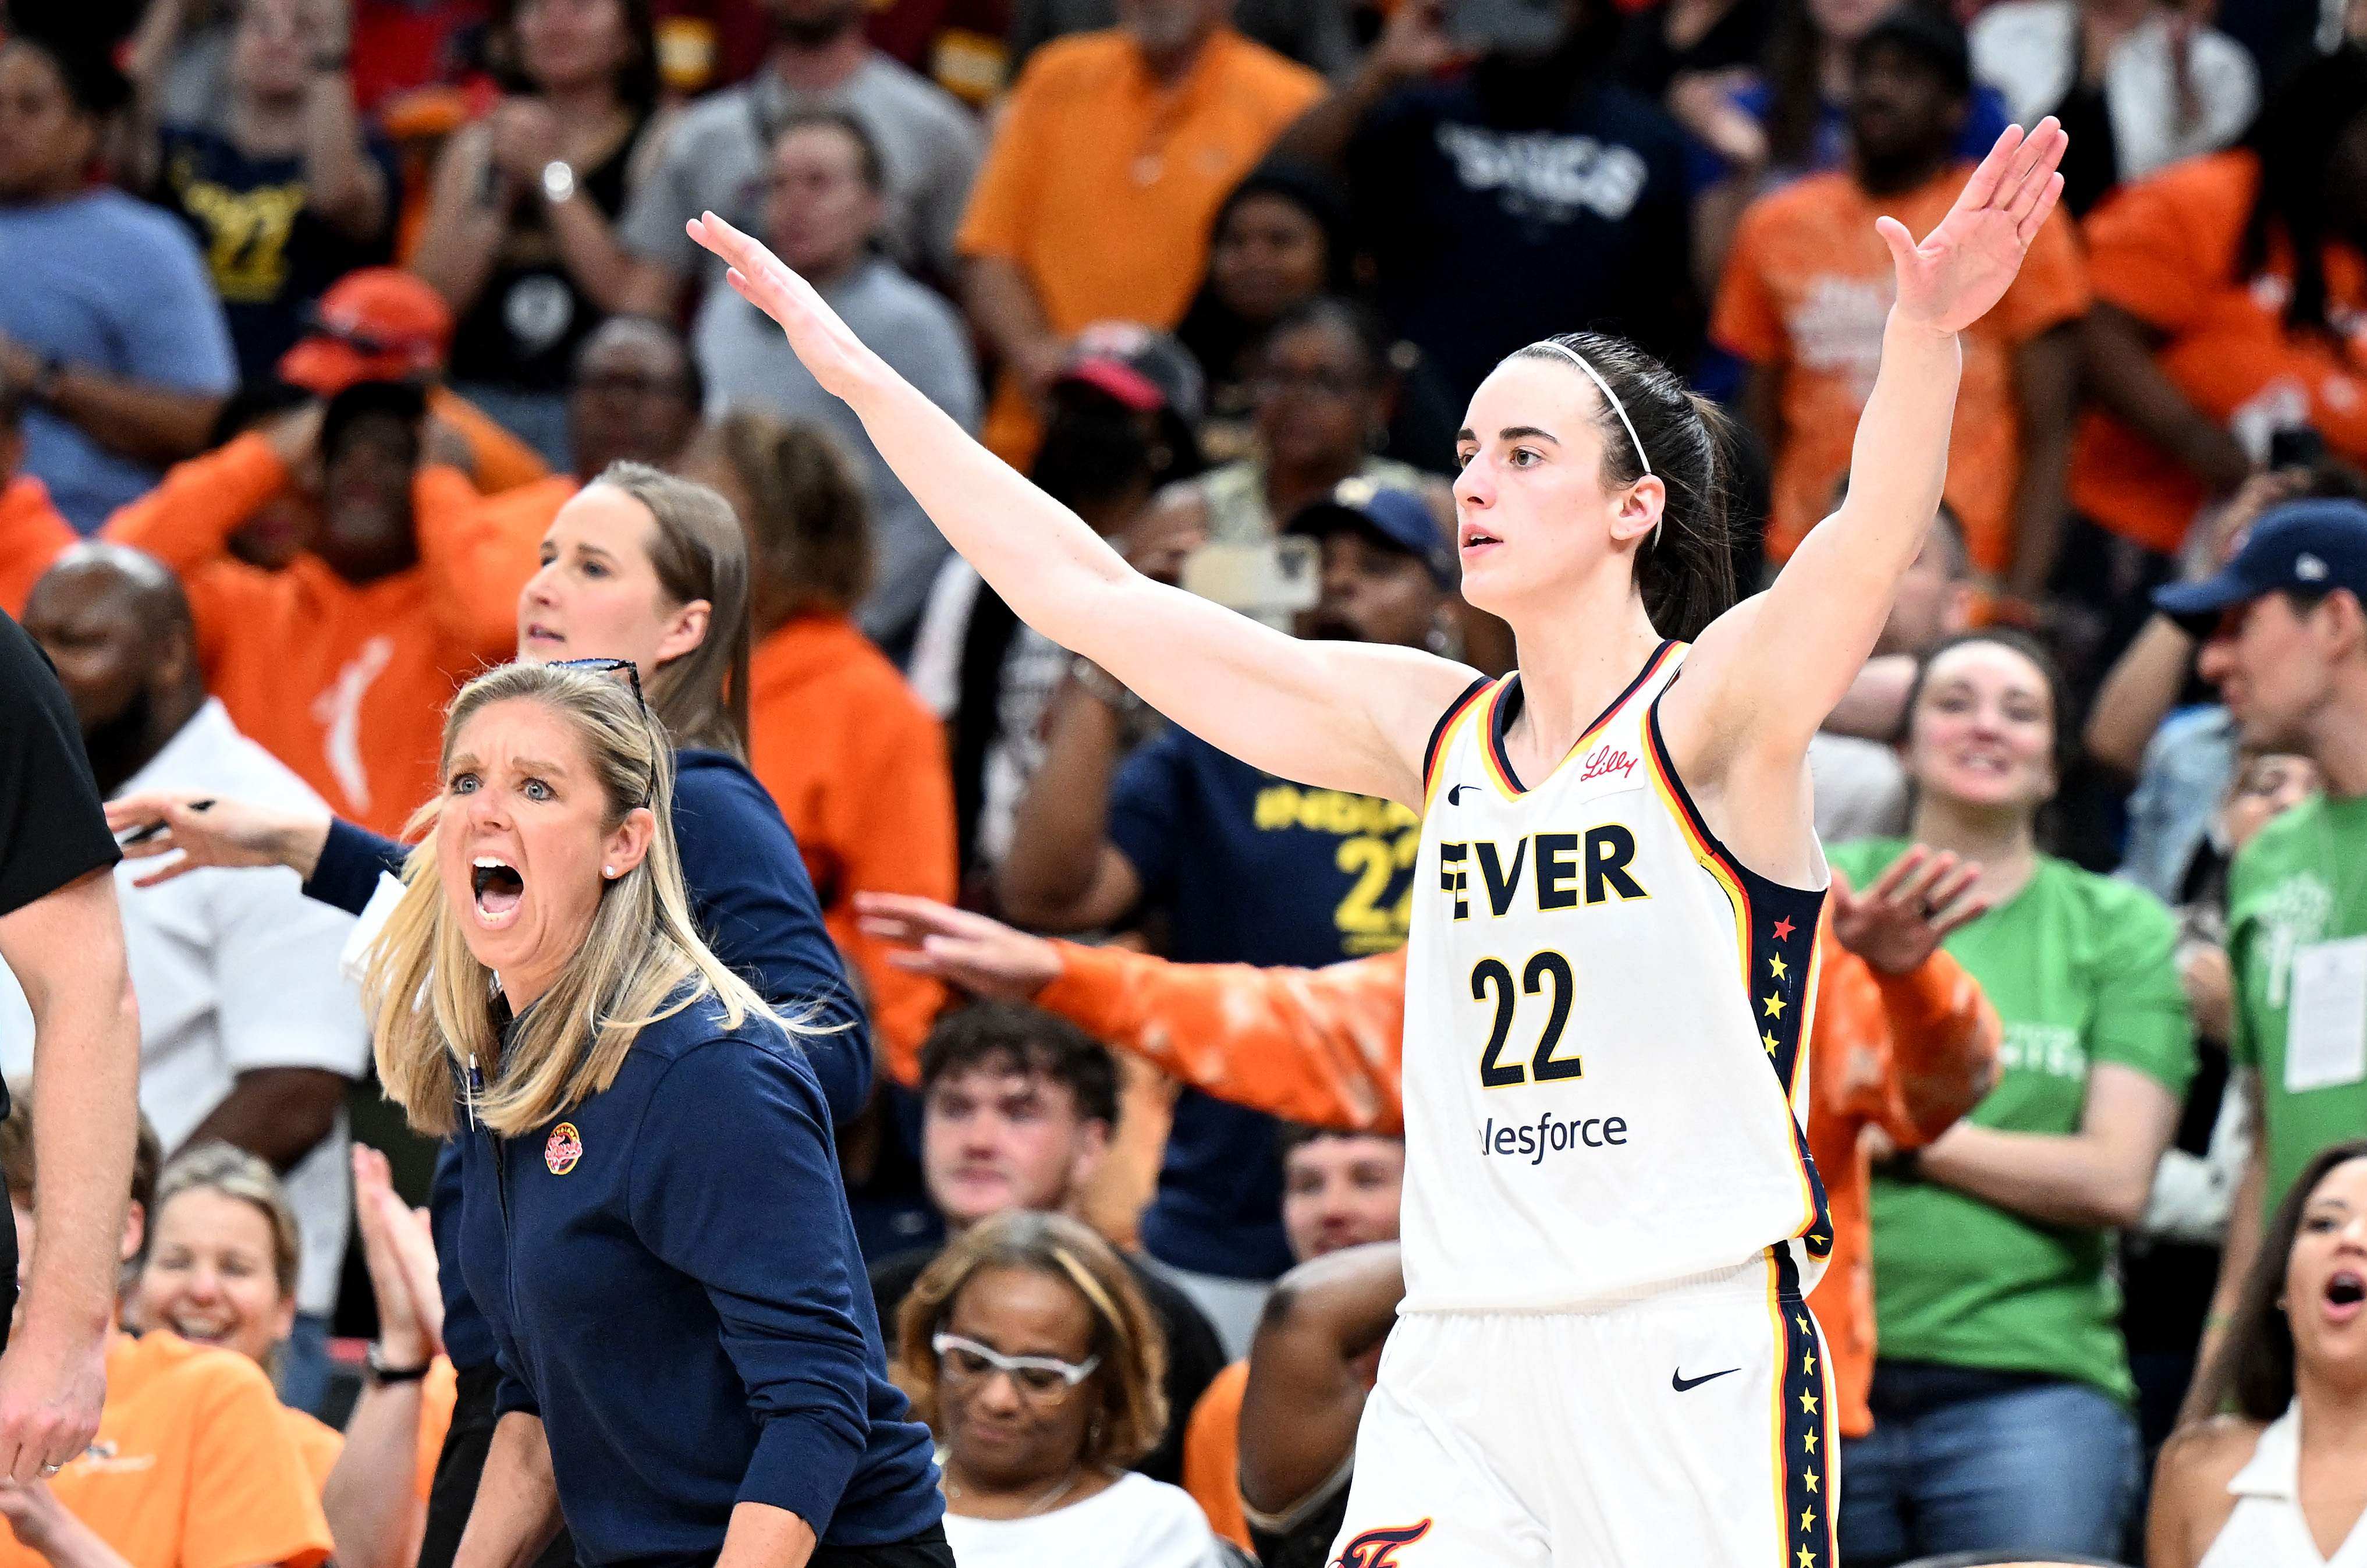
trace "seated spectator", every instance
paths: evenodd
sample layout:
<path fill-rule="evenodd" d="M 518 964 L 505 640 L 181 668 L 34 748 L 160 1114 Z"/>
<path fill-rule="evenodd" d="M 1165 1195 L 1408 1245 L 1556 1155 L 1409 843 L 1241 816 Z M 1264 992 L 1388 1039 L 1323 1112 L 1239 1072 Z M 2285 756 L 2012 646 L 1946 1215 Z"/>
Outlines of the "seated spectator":
<path fill-rule="evenodd" d="M 45 483 L 60 513 L 80 532 L 96 529 L 110 511 L 153 486 L 164 466 L 198 452 L 238 375 L 230 338 L 195 245 L 171 216 L 91 181 L 102 125 L 129 96 L 123 77 L 97 50 L 22 30 L 0 45 L 0 384 L 25 398 L 23 471 Z"/>
<path fill-rule="evenodd" d="M 1199 364 L 1208 381 L 1208 412 L 1201 426 L 1202 445 L 1213 460 L 1228 461 L 1249 453 L 1256 357 L 1268 332 L 1285 312 L 1326 294 L 1347 296 L 1354 287 L 1354 256 L 1344 204 L 1329 179 L 1288 163 L 1270 162 L 1252 171 L 1228 195 L 1212 220 L 1206 272 L 1174 333 Z"/>
<path fill-rule="evenodd" d="M 32 586 L 57 554 L 74 541 L 75 534 L 51 503 L 45 484 L 36 476 L 19 471 L 25 449 L 23 424 L 27 410 L 25 397 L 15 389 L 0 383 L 0 611 L 20 619 Z"/>
<path fill-rule="evenodd" d="M 160 1178 L 147 1256 L 129 1291 L 128 1315 L 144 1330 L 166 1329 L 191 1343 L 232 1350 L 271 1371 L 295 1319 L 301 1242 L 283 1187 L 263 1161 L 224 1143 L 193 1144 L 167 1163 Z M 418 1476 L 423 1387 L 433 1375 L 444 1421 L 449 1418 L 451 1375 L 409 1308 L 408 1286 L 383 1278 L 394 1265 L 381 1238 L 383 1193 L 357 1186 L 369 1266 L 380 1315 L 379 1335 L 366 1361 L 364 1388 L 343 1432 L 284 1403 L 281 1411 L 319 1494 L 341 1568 L 370 1568 L 413 1561 L 425 1495 Z M 422 1222 L 397 1203 L 402 1220 L 418 1228 L 431 1272 L 434 1256 Z"/>
<path fill-rule="evenodd" d="M 1770 187 L 1809 174 L 1847 165 L 1847 113 L 1856 44 L 1901 0 L 1778 0 L 1760 70 L 1751 74 L 1704 74 L 1677 84 L 1670 96 L 1671 108 L 1693 139 L 1690 177 L 1700 197 L 1695 211 L 1694 262 L 1705 290 L 1716 288 L 1739 212 Z M 1976 162 L 1986 154 L 2008 124 L 2003 100 L 1985 84 L 1972 89 L 1954 152 Z"/>
<path fill-rule="evenodd" d="M 1171 1418 L 1161 1385 L 1166 1356 L 1161 1332 L 1131 1270 L 1089 1228 L 1062 1215 L 1014 1211 L 987 1220 L 946 1249 L 918 1278 L 899 1314 L 895 1376 L 938 1438 L 946 1501 L 946 1535 L 963 1568 L 1218 1568 L 1223 1560 L 1200 1508 L 1182 1490 L 1125 1469 L 1149 1449 Z"/>
<path fill-rule="evenodd" d="M 1419 821 L 1397 801 L 1301 786 L 1260 771 L 1174 728 L 1127 756 L 1122 723 L 1138 699 L 1082 665 L 1047 710 L 1047 756 L 1018 810 L 1013 845 L 997 878 L 1003 905 L 1019 921 L 1054 931 L 1100 930 L 1150 911 L 1164 917 L 1169 954 L 1181 961 L 1318 965 L 1399 948 L 1405 941 Z M 1211 1317 L 1232 1355 L 1245 1354 L 1268 1284 L 1292 1262 L 1281 1221 L 1282 1176 L 1272 1119 L 1209 1097 L 1186 1081 L 1175 1107 L 1157 1194 L 1141 1224 L 1144 1246 Z M 1320 540 L 1320 597 L 1297 618 L 1300 636 L 1420 647 L 1442 636 L 1454 569 L 1444 533 L 1426 506 L 1405 491 L 1351 492 L 1302 511 L 1291 528 Z"/>
<path fill-rule="evenodd" d="M 2075 451 L 2070 494 L 2077 510 L 2135 551 L 2139 587 L 2163 579 L 2203 503 L 2234 491 L 2256 465 L 2271 459 L 2278 431 L 2316 431 L 2331 455 L 2367 464 L 2367 380 L 2341 335 L 2367 302 L 2367 48 L 2354 42 L 2311 63 L 2272 96 L 2242 148 L 2175 165 L 2120 189 L 2084 225 L 2098 300 L 2085 324 L 2086 372 L 2094 401 Z M 2125 583 L 2096 573 L 2097 591 L 2134 604 Z"/>
<path fill-rule="evenodd" d="M 457 460 L 476 489 L 491 495 L 543 479 L 548 468 L 528 446 L 444 383 L 443 374 L 454 331 L 452 312 L 434 289 L 407 272 L 390 267 L 368 267 L 347 275 L 329 288 L 312 315 L 312 331 L 278 363 L 278 375 L 287 382 L 324 399 L 363 381 L 410 381 L 425 386 L 429 410 L 465 443 L 465 458 Z"/>
<path fill-rule="evenodd" d="M 1974 570 L 1959 522 L 1943 499 L 1917 559 L 1902 577 L 1872 655 L 1851 691 L 1809 743 L 1808 758 L 1814 787 L 1815 824 L 1821 843 L 1840 844 L 1863 837 L 1904 835 L 1908 828 L 1910 790 L 1895 742 L 1904 718 L 1906 696 L 1923 656 L 1945 640 L 1971 628 L 1975 610 Z"/>
<path fill-rule="evenodd" d="M 959 236 L 967 309 L 1002 364 L 985 430 L 986 444 L 1016 466 L 1025 467 L 1040 437 L 1048 391 L 1069 361 L 1075 335 L 1096 321 L 1125 320 L 1166 331 L 1180 322 L 1204 271 L 1210 220 L 1222 198 L 1263 158 L 1277 134 L 1322 94 L 1321 78 L 1230 29 L 1228 0 L 1128 0 L 1117 28 L 1060 39 L 1036 54 L 1006 103 Z"/>
<path fill-rule="evenodd" d="M 1923 1554 L 1983 1550 L 2107 1556 L 2117 1550 L 2135 1495 L 2139 1456 L 2130 1375 L 2111 1277 L 2112 1231 L 2138 1222 L 2193 1067 L 2191 1025 L 2172 958 L 2173 923 L 2151 896 L 2050 858 L 2037 846 L 2036 816 L 2056 790 L 2064 698 L 2046 656 L 2017 633 L 1983 631 L 1946 642 L 1925 659 L 1902 746 L 1915 794 L 1914 841 L 1980 860 L 1976 892 L 1990 910 L 1952 937 L 1949 947 L 1995 1003 L 2005 1028 L 1999 1083 L 1961 1123 L 1878 1172 L 1873 1186 L 1874 1284 L 1882 1339 L 1871 1392 L 1872 1434 L 1844 1446 L 1840 1533 L 1846 1562 L 1885 1565 Z M 1875 838 L 1833 851 L 1835 875 L 1866 886 L 1902 856 L 1904 842 Z"/>
<path fill-rule="evenodd" d="M 977 376 L 963 323 L 943 298 L 915 282 L 874 247 L 886 212 L 885 171 L 878 150 L 860 120 L 845 110 L 808 110 L 787 117 L 773 145 L 764 234 L 784 260 L 815 286 L 866 343 L 968 429 L 976 430 L 980 411 Z M 857 619 L 866 631 L 890 650 L 908 645 L 931 583 L 950 548 L 881 458 L 852 409 L 813 380 L 771 320 L 727 287 L 710 290 L 691 332 L 714 412 L 751 407 L 832 431 L 859 464 L 870 510 L 876 572 Z"/>
<path fill-rule="evenodd" d="M 2006 0 L 1985 8 L 1971 28 L 1970 42 L 1975 75 L 2002 96 L 2012 119 L 2026 126 L 2052 114 L 2069 134 L 2062 203 L 2075 217 L 2084 217 L 2112 187 L 2184 158 L 2221 150 L 2244 134 L 2259 105 L 2259 76 L 2250 54 L 2226 35 L 2196 23 L 2196 13 L 2163 0 Z"/>
<path fill-rule="evenodd" d="M 2194 1374 L 2218 1276 L 2221 1247 L 2256 1131 L 2248 1125 L 2244 1094 L 2232 1082 L 2233 988 L 2226 948 L 2227 884 L 2231 861 L 2263 826 L 2320 789 L 2317 768 L 2306 756 L 2262 751 L 2241 757 L 2203 842 L 2197 845 L 2173 897 L 2180 930 L 2176 959 L 2195 1025 L 2198 1061 L 2170 1145 L 2161 1157 L 2145 1219 L 2124 1234 L 2119 1268 L 2126 1302 L 2124 1324 L 2146 1454 L 2151 1458 L 2169 1435 Z"/>
<path fill-rule="evenodd" d="M 1357 53 L 1346 0 L 1312 0 L 1312 4 L 1285 0 L 1237 0 L 1229 8 L 1229 22 L 1250 40 L 1322 75 L 1336 74 L 1353 66 Z M 1128 8 L 1124 0 L 1015 0 L 1015 17 L 1011 27 L 1011 71 L 1016 74 L 1044 44 L 1070 35 L 1120 26 Z M 1187 6 L 1165 0 L 1177 15 L 1167 25 L 1181 28 Z"/>
<path fill-rule="evenodd" d="M 880 152 L 887 199 L 882 237 L 887 253 L 906 270 L 934 281 L 951 280 L 957 266 L 954 240 L 984 148 L 978 120 L 958 100 L 871 44 L 865 37 L 866 0 L 760 0 L 772 29 L 764 65 L 749 79 L 692 105 L 670 136 L 659 167 L 636 193 L 618 225 L 618 236 L 636 264 L 629 310 L 672 319 L 690 288 L 721 288 L 723 268 L 700 251 L 684 232 L 686 221 L 710 210 L 755 233 L 763 233 L 762 208 L 777 133 L 794 114 L 815 109 L 841 109 L 861 122 Z"/>
<path fill-rule="evenodd" d="M 1288 1123 L 1280 1133 L 1284 1172 L 1283 1222 L 1295 1267 L 1346 1250 L 1398 1240 L 1405 1162 L 1402 1138 Z M 1256 1347 L 1275 1313 L 1290 1314 L 1299 1306 L 1281 1296 L 1285 1284 L 1278 1283 L 1249 1357 L 1226 1366 L 1193 1411 L 1187 1429 L 1184 1482 L 1219 1535 L 1271 1562 L 1253 1538 L 1262 1530 L 1268 1538 L 1314 1533 L 1291 1527 L 1312 1507 L 1346 1502 L 1344 1449 L 1302 1487 L 1258 1487 L 1254 1516 L 1244 1509 L 1247 1494 L 1240 1479 L 1245 1390 L 1255 1374 Z M 1377 1368 L 1378 1335 L 1368 1346 L 1371 1363 L 1360 1369 L 1359 1404 Z M 1278 1403 L 1264 1410 L 1268 1431 L 1296 1426 Z M 1336 1494 L 1308 1496 L 1335 1478 Z M 1334 1535 L 1341 1520 L 1330 1517 Z"/>
<path fill-rule="evenodd" d="M 204 253 L 213 289 L 222 302 L 243 382 L 262 382 L 305 332 L 311 310 L 333 282 L 351 271 L 389 260 L 402 187 L 393 150 L 383 139 L 365 130 L 355 111 L 345 0 L 246 0 L 235 8 L 228 56 L 229 101 L 221 120 L 168 120 L 140 137 L 130 176 L 188 225 Z"/>
<path fill-rule="evenodd" d="M 567 402 L 570 446 L 577 467 L 495 494 L 480 495 L 447 474 L 433 491 L 425 523 L 453 544 L 456 564 L 443 581 L 459 598 L 455 616 L 487 637 L 508 637 L 519 630 L 520 593 L 544 564 L 543 541 L 562 507 L 613 464 L 623 460 L 664 470 L 679 465 L 699 429 L 704 387 L 697 367 L 680 334 L 672 325 L 640 316 L 614 316 L 593 330 L 576 352 Z"/>
<path fill-rule="evenodd" d="M 10 1568 L 178 1568 L 198 1563 L 314 1568 L 327 1560 L 333 1542 L 305 1458 L 263 1369 L 237 1351 L 193 1344 L 163 1328 L 135 1335 L 122 1331 L 110 1297 L 105 1398 L 97 1436 L 88 1449 L 50 1477 L 0 1488 L 0 1565 Z M 6 1176 L 21 1259 L 33 1253 L 38 1178 L 29 1084 L 11 1085 L 6 1119 L 0 1127 L 0 1174 Z M 153 1132 L 142 1120 L 119 1254 L 127 1267 L 142 1257 L 163 1157 Z"/>
<path fill-rule="evenodd" d="M 1453 503 L 1445 480 L 1376 453 L 1386 438 L 1396 386 L 1386 328 L 1370 311 L 1336 297 L 1321 297 L 1287 310 L 1274 324 L 1250 361 L 1254 444 L 1251 453 L 1166 491 L 1146 528 L 1175 528 L 1208 540 L 1233 544 L 1263 542 L 1278 533 L 1281 522 L 1331 495 L 1350 480 L 1416 494 L 1430 507 L 1442 529 L 1452 525 Z"/>
<path fill-rule="evenodd" d="M 2367 1143 L 2352 1141 L 2329 1146 L 2310 1162 L 2271 1221 L 2205 1398 L 2214 1413 L 2231 1400 L 2234 1410 L 2186 1429 L 2165 1449 L 2156 1480 L 2146 1555 L 2149 1568 L 2313 1568 L 2342 1562 L 2367 1537 L 2357 1479 L 2367 1467 L 2367 1389 L 2359 1376 L 2367 1296 Z"/>
<path fill-rule="evenodd" d="M 1358 1426 L 1405 1290 L 1399 1249 L 1393 1241 L 1348 1247 L 1301 1265 L 1279 1279 L 1248 1358 L 1236 1415 L 1241 1440 L 1233 1491 L 1247 1507 L 1246 1534 L 1262 1568 L 1318 1568 L 1343 1529 Z"/>
<path fill-rule="evenodd" d="M 966 562 L 949 555 L 931 589 L 908 668 L 914 689 L 948 727 L 960 861 L 968 898 L 991 899 L 985 882 L 1011 847 L 1016 805 L 1044 758 L 1044 710 L 1073 663 L 1067 653 L 1022 622 Z M 1199 370 L 1173 339 L 1118 324 L 1090 330 L 1050 395 L 1051 417 L 1029 471 L 1031 479 L 1104 537 L 1129 543 L 1131 528 L 1159 490 L 1201 472 L 1195 426 L 1203 402 Z"/>
<path fill-rule="evenodd" d="M 1904 6 L 1863 34 L 1853 46 L 1848 168 L 1806 177 L 1758 200 L 1742 217 L 1717 299 L 1712 337 L 1749 365 L 1743 397 L 1746 417 L 1773 458 L 1772 499 L 1764 546 L 1770 562 L 1782 563 L 1828 511 L 1851 462 L 1850 440 L 1873 384 L 1893 291 L 1891 258 L 1874 220 L 1888 213 L 1920 236 L 1948 213 L 1969 172 L 1954 150 L 1972 85 L 1963 34 L 1951 23 Z M 2017 598 L 2034 604 L 2044 596 L 2057 551 L 2078 371 L 2075 324 L 2088 305 L 2087 287 L 2069 221 L 2056 216 L 2040 230 L 2020 274 L 1997 308 L 1964 335 L 1964 371 L 1951 441 L 1947 494 L 1976 567 Z"/>
<path fill-rule="evenodd" d="M 1608 74 L 1609 0 L 1559 0 L 1549 37 L 1489 45 L 1459 77 L 1427 80 L 1455 50 L 1433 7 L 1404 5 L 1359 73 L 1289 130 L 1278 153 L 1345 174 L 1355 235 L 1375 263 L 1378 304 L 1394 331 L 1411 341 L 1437 369 L 1448 401 L 1459 411 L 1489 370 L 1520 346 L 1579 326 L 1614 328 L 1671 363 L 1685 364 L 1698 342 L 1698 314 L 1686 269 L 1687 222 L 1681 136 L 1661 109 Z"/>
<path fill-rule="evenodd" d="M 671 117 L 658 109 L 658 63 L 648 0 L 500 0 L 486 48 L 501 67 L 506 94 L 486 117 L 448 138 L 438 158 L 411 266 L 441 294 L 459 319 L 448 372 L 464 394 L 521 437 L 556 471 L 570 467 L 565 388 L 577 349 L 606 312 L 629 306 L 633 267 L 613 225 L 662 157 Z"/>
<path fill-rule="evenodd" d="M 175 469 L 156 490 L 109 519 L 108 537 L 148 551 L 179 574 L 194 608 L 200 666 L 232 722 L 320 794 L 340 816 L 393 834 L 434 789 L 440 709 L 471 669 L 509 653 L 512 625 L 464 625 L 466 597 L 446 579 L 466 564 L 436 518 L 465 508 L 466 483 L 452 471 L 422 465 L 427 419 L 416 387 L 363 381 L 328 402 Z M 247 516 L 314 460 L 323 474 L 324 515 L 310 549 L 283 571 L 265 573 L 229 557 L 225 540 Z"/>
<path fill-rule="evenodd" d="M 923 1105 L 921 1154 L 929 1194 L 956 1242 L 996 1217 L 1021 1211 L 1059 1212 L 1080 1218 L 1085 1192 L 1098 1176 L 1120 1115 L 1116 1073 L 1106 1051 L 1062 1019 L 1010 1004 L 979 1004 L 943 1019 L 919 1055 L 918 1081 Z M 1117 1255 L 1161 1330 L 1166 1351 L 1159 1373 L 1164 1414 L 1128 1464 L 1154 1479 L 1172 1483 L 1182 1478 L 1185 1421 L 1223 1365 L 1225 1355 L 1206 1320 L 1188 1298 L 1129 1254 Z M 946 1250 L 933 1245 L 885 1258 L 871 1269 L 871 1285 L 882 1324 L 894 1324 L 916 1284 Z"/>
<path fill-rule="evenodd" d="M 294 1408 L 318 1414 L 328 1394 L 327 1332 L 350 1227 L 345 1094 L 367 1073 L 371 1044 L 357 994 L 336 968 L 353 920 L 303 897 L 293 872 L 251 875 L 215 869 L 164 888 L 142 889 L 136 865 L 125 861 L 115 870 L 134 991 L 142 1004 L 141 1107 L 170 1152 L 217 1140 L 255 1154 L 282 1175 L 304 1240 L 287 1353 L 277 1367 L 282 1395 Z M 189 605 L 179 584 L 154 560 L 120 546 L 92 541 L 67 551 L 35 587 L 23 624 L 51 659 L 74 710 L 100 794 L 165 790 L 246 798 L 288 810 L 325 811 L 318 794 L 234 725 L 222 703 L 207 696 Z M 24 1073 L 32 1060 L 33 1021 L 15 986 L 0 980 L 0 1066 Z"/>
<path fill-rule="evenodd" d="M 876 1042 L 889 1063 L 914 1062 L 945 997 L 938 983 L 889 964 L 884 949 L 858 930 L 852 900 L 859 892 L 901 892 L 950 900 L 957 885 L 952 792 L 942 729 L 893 666 L 848 619 L 863 594 L 872 562 L 864 495 L 830 437 L 813 428 L 778 424 L 758 413 L 726 415 L 686 469 L 686 476 L 715 488 L 731 506 L 749 534 L 751 651 L 744 676 L 749 698 L 749 765 L 782 812 L 808 866 L 832 937 L 866 984 Z"/>

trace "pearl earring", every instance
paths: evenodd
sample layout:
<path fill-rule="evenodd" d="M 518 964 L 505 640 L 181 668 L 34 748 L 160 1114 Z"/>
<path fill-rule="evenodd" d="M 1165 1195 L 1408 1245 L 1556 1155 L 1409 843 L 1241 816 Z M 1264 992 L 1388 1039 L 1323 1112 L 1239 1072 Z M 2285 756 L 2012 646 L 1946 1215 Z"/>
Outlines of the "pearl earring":
<path fill-rule="evenodd" d="M 609 880 L 614 880 L 617 873 L 613 866 L 604 867 L 604 877 Z"/>

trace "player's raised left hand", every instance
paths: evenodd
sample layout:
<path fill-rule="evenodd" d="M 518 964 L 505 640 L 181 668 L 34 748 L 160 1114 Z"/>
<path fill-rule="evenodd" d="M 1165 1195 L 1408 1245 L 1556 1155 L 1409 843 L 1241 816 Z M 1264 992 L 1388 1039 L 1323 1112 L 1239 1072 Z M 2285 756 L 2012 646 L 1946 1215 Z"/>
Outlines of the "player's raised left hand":
<path fill-rule="evenodd" d="M 2064 181 L 2057 170 L 2069 138 L 2051 115 L 2027 134 L 2010 125 L 1977 167 L 1946 217 L 1919 244 L 1902 223 L 1887 216 L 1877 219 L 1876 228 L 1893 255 L 1897 285 L 1897 312 L 1936 332 L 1961 333 L 1996 305 L 2015 277 L 2033 241 L 2060 197 Z"/>
<path fill-rule="evenodd" d="M 739 293 L 779 324 L 803 365 L 826 390 L 842 398 L 848 397 L 879 361 L 810 283 L 776 256 L 766 246 L 711 211 L 686 223 L 689 237 L 730 264 L 726 280 Z"/>

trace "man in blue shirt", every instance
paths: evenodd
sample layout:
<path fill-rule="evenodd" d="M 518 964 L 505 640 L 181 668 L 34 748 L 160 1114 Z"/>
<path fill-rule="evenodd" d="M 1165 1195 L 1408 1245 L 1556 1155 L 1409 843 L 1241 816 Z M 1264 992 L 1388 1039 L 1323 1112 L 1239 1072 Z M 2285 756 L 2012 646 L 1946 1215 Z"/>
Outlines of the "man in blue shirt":
<path fill-rule="evenodd" d="M 1047 717 L 1048 754 L 1023 805 L 997 886 L 1013 918 L 1055 931 L 1104 929 L 1139 913 L 1162 916 L 1168 955 L 1179 961 L 1319 966 L 1400 947 L 1406 938 L 1419 822 L 1395 802 L 1297 785 L 1252 768 L 1180 730 L 1168 730 L 1119 765 L 1119 711 L 1130 699 L 1090 670 L 1057 696 Z M 1142 1245 L 1213 1321 L 1231 1355 L 1244 1355 L 1269 1283 L 1293 1262 L 1280 1220 L 1281 1175 L 1274 1119 L 1185 1089 L 1177 1102 L 1157 1195 L 1141 1225 Z M 1306 637 L 1441 647 L 1456 571 L 1451 547 L 1421 497 L 1353 479 L 1292 520 L 1286 531 L 1317 539 L 1321 551 L 1320 595 L 1296 627 Z"/>
<path fill-rule="evenodd" d="M 87 180 L 104 120 L 129 95 L 122 76 L 94 45 L 46 41 L 28 32 L 0 46 L 0 381 L 27 396 L 25 471 L 44 481 L 60 513 L 85 533 L 154 483 L 165 464 L 194 455 L 206 444 L 222 400 L 236 383 L 234 360 L 223 318 L 193 243 L 172 216 Z"/>

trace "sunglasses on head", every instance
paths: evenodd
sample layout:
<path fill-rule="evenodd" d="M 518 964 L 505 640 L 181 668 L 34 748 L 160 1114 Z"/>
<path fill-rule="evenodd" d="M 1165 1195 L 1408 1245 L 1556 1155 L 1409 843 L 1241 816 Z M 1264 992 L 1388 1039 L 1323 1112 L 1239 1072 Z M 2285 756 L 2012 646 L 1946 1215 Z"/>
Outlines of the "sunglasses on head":
<path fill-rule="evenodd" d="M 623 675 L 632 692 L 640 712 L 646 720 L 651 717 L 643 691 L 637 665 L 633 661 L 612 657 L 587 657 L 551 662 L 549 667 L 575 670 L 602 675 Z M 642 804 L 645 808 L 651 804 L 654 790 L 645 790 Z"/>

